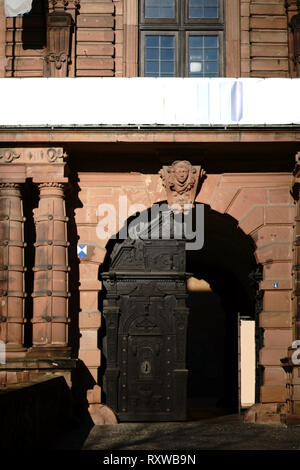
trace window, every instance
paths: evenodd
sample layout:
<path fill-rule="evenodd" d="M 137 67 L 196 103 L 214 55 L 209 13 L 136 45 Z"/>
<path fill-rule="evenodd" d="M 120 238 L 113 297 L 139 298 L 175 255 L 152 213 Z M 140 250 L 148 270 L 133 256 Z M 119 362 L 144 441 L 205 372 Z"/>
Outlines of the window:
<path fill-rule="evenodd" d="M 147 77 L 217 77 L 223 75 L 223 32 L 224 28 L 223 17 L 223 0 L 140 0 L 140 20 L 139 24 L 140 34 L 140 75 Z"/>

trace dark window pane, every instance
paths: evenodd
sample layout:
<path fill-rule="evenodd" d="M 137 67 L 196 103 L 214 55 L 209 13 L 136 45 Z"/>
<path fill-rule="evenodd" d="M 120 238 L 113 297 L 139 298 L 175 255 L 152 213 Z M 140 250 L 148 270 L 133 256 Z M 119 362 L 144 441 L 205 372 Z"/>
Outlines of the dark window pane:
<path fill-rule="evenodd" d="M 213 72 L 217 73 L 218 71 L 218 63 L 216 62 L 206 62 L 205 65 L 205 72 Z"/>
<path fill-rule="evenodd" d="M 174 47 L 174 36 L 160 36 L 161 40 L 161 47 Z"/>
<path fill-rule="evenodd" d="M 175 16 L 175 0 L 145 0 L 145 18 L 174 18 Z"/>
<path fill-rule="evenodd" d="M 218 49 L 214 49 L 212 48 L 210 49 L 206 49 L 205 52 L 205 59 L 208 60 L 217 60 L 218 58 Z"/>
<path fill-rule="evenodd" d="M 146 73 L 149 72 L 154 72 L 158 73 L 159 71 L 159 61 L 146 61 L 145 64 L 145 69 Z"/>
<path fill-rule="evenodd" d="M 175 76 L 175 37 L 171 35 L 145 35 L 145 67 L 144 74 L 149 77 L 152 76 Z M 152 42 L 151 39 L 155 39 Z M 150 48 L 149 43 L 151 46 Z"/>
<path fill-rule="evenodd" d="M 170 49 L 162 48 L 161 51 L 161 59 L 164 60 L 174 60 L 174 49 L 168 48 Z"/>
<path fill-rule="evenodd" d="M 204 6 L 209 7 L 218 7 L 218 0 L 204 0 Z"/>
<path fill-rule="evenodd" d="M 146 47 L 158 47 L 159 45 L 159 36 L 149 35 L 145 37 L 145 43 Z"/>
<path fill-rule="evenodd" d="M 194 48 L 203 47 L 203 36 L 190 36 L 190 47 Z"/>
<path fill-rule="evenodd" d="M 207 18 L 215 18 L 217 17 L 217 13 L 216 8 L 205 8 L 204 11 L 204 17 Z"/>
<path fill-rule="evenodd" d="M 164 73 L 170 73 L 174 72 L 174 63 L 172 62 L 166 61 L 162 61 L 161 64 L 161 72 Z"/>
<path fill-rule="evenodd" d="M 210 48 L 211 47 L 215 48 L 218 47 L 218 37 L 216 36 L 204 36 L 204 47 Z"/>
<path fill-rule="evenodd" d="M 218 0 L 189 0 L 189 18 L 218 18 L 219 14 L 218 9 Z"/>
<path fill-rule="evenodd" d="M 159 49 L 157 48 L 146 48 L 145 51 L 145 59 L 159 59 Z"/>
<path fill-rule="evenodd" d="M 192 8 L 190 9 L 189 18 L 202 18 L 203 16 L 203 9 L 199 8 Z"/>

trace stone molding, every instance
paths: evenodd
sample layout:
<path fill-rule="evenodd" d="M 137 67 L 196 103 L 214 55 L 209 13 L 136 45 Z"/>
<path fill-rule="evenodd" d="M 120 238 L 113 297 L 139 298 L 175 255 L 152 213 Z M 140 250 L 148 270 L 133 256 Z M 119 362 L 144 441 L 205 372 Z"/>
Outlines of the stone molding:
<path fill-rule="evenodd" d="M 67 155 L 62 148 L 55 148 L 49 147 L 51 148 L 0 148 L 0 164 L 7 163 L 47 163 L 45 162 L 54 163 L 61 163 L 65 161 L 67 157 Z M 15 162 L 16 158 L 19 162 Z"/>
<path fill-rule="evenodd" d="M 49 0 L 48 3 L 49 11 L 61 11 L 67 9 L 68 7 L 71 8 L 79 8 L 80 4 L 80 0 Z"/>
<path fill-rule="evenodd" d="M 56 181 L 64 181 L 64 170 L 66 165 L 67 155 L 61 147 L 21 148 L 18 147 L 14 148 L 0 148 L 0 160 L 1 174 L 0 181 L 15 182 L 13 183 L 25 182 L 26 178 L 33 178 L 33 182 Z"/>

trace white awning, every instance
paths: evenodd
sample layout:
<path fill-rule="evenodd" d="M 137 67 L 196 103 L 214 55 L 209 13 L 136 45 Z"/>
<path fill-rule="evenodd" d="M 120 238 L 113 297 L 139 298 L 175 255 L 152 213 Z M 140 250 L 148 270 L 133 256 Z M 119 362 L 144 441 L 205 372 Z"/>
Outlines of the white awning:
<path fill-rule="evenodd" d="M 32 1 L 34 0 L 4 0 L 5 14 L 6 17 L 14 17 L 21 16 L 25 14 L 30 12 L 32 8 Z"/>
<path fill-rule="evenodd" d="M 98 126 L 161 125 L 168 126 L 255 125 L 287 125 L 300 124 L 300 79 L 270 78 L 266 79 L 252 78 L 214 78 L 208 79 L 186 78 L 92 78 L 0 78 L 0 126 Z"/>

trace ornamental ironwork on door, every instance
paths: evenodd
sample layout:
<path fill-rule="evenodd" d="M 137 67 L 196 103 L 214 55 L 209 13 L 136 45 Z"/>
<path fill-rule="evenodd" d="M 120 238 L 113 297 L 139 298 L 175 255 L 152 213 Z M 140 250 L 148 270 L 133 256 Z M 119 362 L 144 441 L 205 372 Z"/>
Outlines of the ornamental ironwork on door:
<path fill-rule="evenodd" d="M 186 357 L 186 331 L 189 310 L 186 305 L 185 241 L 180 240 L 129 240 L 116 244 L 111 256 L 109 271 L 101 274 L 106 293 L 103 312 L 106 326 L 106 340 L 104 348 L 106 359 L 106 368 L 104 376 L 104 386 L 107 398 L 107 403 L 115 412 L 121 421 L 166 421 L 186 419 L 186 400 L 187 380 Z"/>

